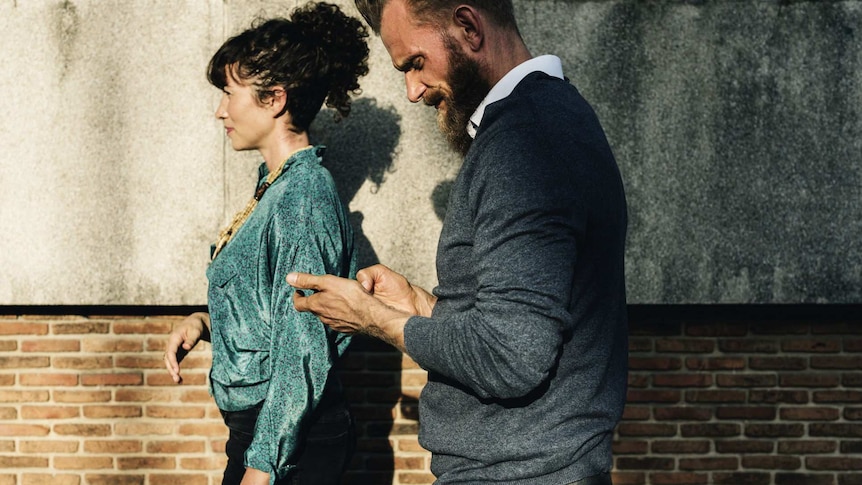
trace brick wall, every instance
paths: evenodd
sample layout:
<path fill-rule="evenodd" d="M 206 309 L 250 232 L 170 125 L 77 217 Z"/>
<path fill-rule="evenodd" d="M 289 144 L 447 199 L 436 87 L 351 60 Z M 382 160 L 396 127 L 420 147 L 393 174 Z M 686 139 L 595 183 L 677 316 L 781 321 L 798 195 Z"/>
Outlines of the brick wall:
<path fill-rule="evenodd" d="M 862 312 L 854 307 L 840 314 L 816 309 L 805 319 L 794 309 L 751 311 L 746 307 L 720 311 L 708 306 L 681 313 L 677 308 L 632 308 L 629 403 L 615 443 L 615 484 L 862 484 Z M 48 315 L 33 315 L 34 309 L 6 309 L 0 317 L 0 484 L 206 485 L 219 483 L 226 432 L 205 385 L 210 362 L 208 345 L 199 346 L 184 362 L 184 385 L 175 386 L 162 368 L 162 347 L 173 323 L 193 309 L 172 309 L 178 316 L 147 315 L 155 309 L 118 309 L 113 316 L 74 309 L 41 309 Z M 357 484 L 431 484 L 428 454 L 417 444 L 417 400 L 426 374 L 411 361 L 379 342 L 359 338 L 345 360 L 343 373 L 360 431 L 359 448 L 346 481 Z"/>

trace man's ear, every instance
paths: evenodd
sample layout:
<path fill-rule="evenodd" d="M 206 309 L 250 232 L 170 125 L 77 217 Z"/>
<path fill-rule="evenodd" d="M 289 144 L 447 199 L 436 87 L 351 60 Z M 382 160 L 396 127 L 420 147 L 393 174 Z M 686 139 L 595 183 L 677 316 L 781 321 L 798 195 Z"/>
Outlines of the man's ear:
<path fill-rule="evenodd" d="M 456 28 L 458 28 L 461 36 L 473 52 L 480 50 L 483 44 L 485 32 L 483 19 L 480 12 L 468 5 L 460 5 L 455 9 L 453 18 Z"/>

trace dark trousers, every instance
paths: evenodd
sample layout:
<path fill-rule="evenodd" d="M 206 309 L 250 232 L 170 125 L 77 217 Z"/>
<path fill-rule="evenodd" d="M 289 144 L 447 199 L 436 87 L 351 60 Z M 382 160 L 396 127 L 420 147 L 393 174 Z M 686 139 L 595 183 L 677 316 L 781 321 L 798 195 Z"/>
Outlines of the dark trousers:
<path fill-rule="evenodd" d="M 355 447 L 355 434 L 351 418 L 347 410 L 342 406 L 334 406 L 312 414 L 312 422 L 305 435 L 295 461 L 296 467 L 289 476 L 276 482 L 276 485 L 337 485 L 348 464 Z M 229 438 L 226 444 L 226 453 L 228 460 L 221 485 L 239 485 L 245 472 L 244 455 L 253 440 L 253 434 L 260 408 L 259 406 L 248 410 L 236 412 L 221 412 L 225 422 L 229 429 Z"/>

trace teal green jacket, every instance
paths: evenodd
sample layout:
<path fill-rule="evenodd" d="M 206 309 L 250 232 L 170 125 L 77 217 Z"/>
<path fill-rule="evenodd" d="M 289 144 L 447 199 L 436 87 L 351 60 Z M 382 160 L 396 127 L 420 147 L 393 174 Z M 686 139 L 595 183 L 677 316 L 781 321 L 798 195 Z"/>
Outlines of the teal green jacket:
<path fill-rule="evenodd" d="M 353 234 L 345 208 L 339 198 L 330 174 L 320 163 L 324 148 L 319 146 L 293 155 L 281 176 L 273 182 L 247 220 L 206 270 L 209 281 L 208 304 L 210 313 L 213 361 L 210 376 L 210 390 L 219 408 L 225 411 L 241 411 L 263 403 L 257 423 L 253 442 L 246 454 L 246 466 L 270 473 L 271 482 L 286 475 L 295 465 L 294 453 L 300 442 L 304 420 L 319 402 L 325 392 L 340 392 L 340 384 L 333 369 L 335 362 L 348 346 L 349 336 L 330 330 L 312 314 L 297 312 L 292 303 L 293 288 L 284 281 L 290 271 L 354 277 L 357 269 Z M 261 164 L 259 185 L 265 180 L 268 170 Z"/>

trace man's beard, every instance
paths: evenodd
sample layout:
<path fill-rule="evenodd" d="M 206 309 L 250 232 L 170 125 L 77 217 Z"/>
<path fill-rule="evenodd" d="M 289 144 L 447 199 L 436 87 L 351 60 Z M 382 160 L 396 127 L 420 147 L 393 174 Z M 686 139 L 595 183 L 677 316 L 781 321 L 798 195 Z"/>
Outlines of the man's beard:
<path fill-rule="evenodd" d="M 438 110 L 438 126 L 452 148 L 463 156 L 467 153 L 473 141 L 467 131 L 467 125 L 472 115 L 491 89 L 490 83 L 486 80 L 480 64 L 465 55 L 458 44 L 451 36 L 444 34 L 443 39 L 448 52 L 449 71 L 447 75 L 447 83 L 450 91 L 448 95 L 438 91 L 430 95 L 425 101 L 428 105 L 437 106 L 441 100 L 445 102 L 445 107 Z"/>

